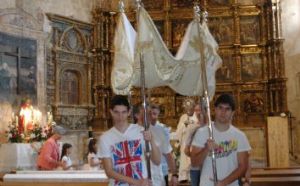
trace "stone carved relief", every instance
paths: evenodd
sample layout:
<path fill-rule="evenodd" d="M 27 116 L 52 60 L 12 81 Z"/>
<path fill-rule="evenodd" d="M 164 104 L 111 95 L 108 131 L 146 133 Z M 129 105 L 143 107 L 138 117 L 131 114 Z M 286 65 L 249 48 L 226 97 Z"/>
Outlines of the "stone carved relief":
<path fill-rule="evenodd" d="M 64 49 L 73 52 L 80 53 L 84 53 L 84 52 L 86 49 L 86 39 L 79 29 L 75 27 L 71 27 L 67 29 L 66 29 L 62 35 L 61 38 L 60 42 L 60 46 Z"/>
<path fill-rule="evenodd" d="M 12 8 L 8 9 L 0 10 L 0 22 L 1 24 L 5 24 L 14 25 L 19 27 L 26 28 L 33 30 L 37 30 L 42 31 L 43 27 L 43 22 L 37 19 L 23 10 L 19 8 Z"/>
<path fill-rule="evenodd" d="M 52 105 L 54 108 L 55 120 L 71 129 L 86 129 L 93 116 L 93 111 L 94 107 L 91 100 L 91 60 L 89 56 L 89 40 L 86 39 L 91 37 L 92 26 L 90 24 L 81 22 L 76 20 L 52 14 L 47 14 L 48 18 L 52 21 L 53 28 L 52 37 L 52 42 L 54 57 L 51 61 L 55 62 L 55 70 L 52 72 L 55 77 L 55 91 L 54 98 L 50 97 L 54 95 L 49 95 L 48 99 L 53 99 L 56 101 Z M 48 76 L 52 74 L 49 72 Z"/>

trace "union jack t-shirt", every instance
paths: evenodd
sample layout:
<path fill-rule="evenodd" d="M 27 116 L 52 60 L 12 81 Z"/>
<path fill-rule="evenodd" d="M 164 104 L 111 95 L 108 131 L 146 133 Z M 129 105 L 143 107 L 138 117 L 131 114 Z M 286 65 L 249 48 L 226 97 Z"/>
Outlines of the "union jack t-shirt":
<path fill-rule="evenodd" d="M 115 127 L 106 132 L 100 137 L 99 150 L 99 156 L 102 158 L 111 158 L 113 165 L 113 169 L 120 174 L 136 179 L 141 179 L 146 177 L 145 161 L 144 154 L 144 143 L 143 136 L 141 132 L 143 128 L 137 125 L 131 124 L 124 133 L 119 132 Z M 110 179 L 110 185 L 119 186 L 127 186 L 130 184 L 122 182 L 118 180 Z"/>

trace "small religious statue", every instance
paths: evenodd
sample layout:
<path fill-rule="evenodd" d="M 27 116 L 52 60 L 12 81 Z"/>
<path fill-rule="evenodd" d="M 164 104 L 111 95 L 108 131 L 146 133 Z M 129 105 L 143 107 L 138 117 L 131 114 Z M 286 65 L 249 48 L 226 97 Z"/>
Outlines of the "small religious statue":
<path fill-rule="evenodd" d="M 181 116 L 177 126 L 176 135 L 180 145 L 180 152 L 179 177 L 179 181 L 185 181 L 189 180 L 190 160 L 190 159 L 184 152 L 184 151 L 186 144 L 185 144 L 188 132 L 190 128 L 198 122 L 198 120 L 194 112 L 195 101 L 194 100 L 190 98 L 186 98 L 183 103 L 183 106 L 185 113 Z"/>

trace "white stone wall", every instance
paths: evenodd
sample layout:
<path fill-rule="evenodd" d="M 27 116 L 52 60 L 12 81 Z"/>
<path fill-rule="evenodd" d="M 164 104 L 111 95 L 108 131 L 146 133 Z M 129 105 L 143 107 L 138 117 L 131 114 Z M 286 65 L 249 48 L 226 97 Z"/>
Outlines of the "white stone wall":
<path fill-rule="evenodd" d="M 282 14 L 282 25 L 283 37 L 285 40 L 284 45 L 285 55 L 285 64 L 286 76 L 288 79 L 287 83 L 287 87 L 288 95 L 287 93 L 288 108 L 292 113 L 295 118 L 293 121 L 294 147 L 300 159 L 300 142 L 299 138 L 300 134 L 300 108 L 300 71 L 300 0 L 281 0 Z"/>

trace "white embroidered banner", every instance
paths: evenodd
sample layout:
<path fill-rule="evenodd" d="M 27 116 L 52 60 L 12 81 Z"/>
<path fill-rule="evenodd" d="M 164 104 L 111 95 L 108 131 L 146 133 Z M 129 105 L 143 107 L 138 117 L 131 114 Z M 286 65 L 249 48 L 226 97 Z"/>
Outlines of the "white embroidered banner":
<path fill-rule="evenodd" d="M 178 93 L 187 96 L 196 96 L 203 93 L 203 82 L 201 78 L 201 70 L 200 66 L 202 62 L 200 52 L 201 46 L 204 46 L 204 53 L 206 64 L 206 69 L 208 85 L 209 98 L 213 97 L 215 90 L 215 72 L 221 65 L 222 61 L 220 57 L 217 53 L 218 45 L 209 31 L 206 23 L 200 24 L 196 21 L 192 21 L 189 25 L 182 42 L 176 57 L 171 54 L 162 39 L 152 20 L 144 8 L 140 8 L 138 31 L 136 42 L 134 40 L 135 33 L 125 15 L 121 14 L 118 24 L 115 37 L 115 49 L 116 47 L 115 59 L 112 74 L 112 83 L 115 93 L 120 94 L 127 94 L 132 86 L 140 87 L 140 57 L 142 56 L 145 68 L 145 86 L 148 88 L 163 86 L 168 86 Z M 131 47 L 135 44 L 135 48 Z M 123 28 L 124 25 L 128 27 Z"/>

